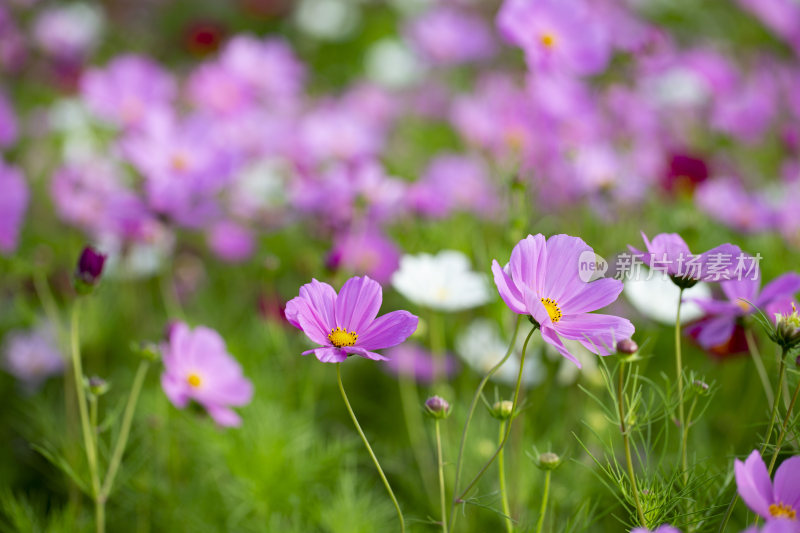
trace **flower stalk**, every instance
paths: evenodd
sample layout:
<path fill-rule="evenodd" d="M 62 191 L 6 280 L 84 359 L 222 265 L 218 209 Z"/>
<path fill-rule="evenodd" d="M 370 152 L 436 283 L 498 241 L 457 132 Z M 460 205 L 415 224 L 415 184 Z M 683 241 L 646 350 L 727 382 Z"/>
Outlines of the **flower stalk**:
<path fill-rule="evenodd" d="M 400 529 L 401 533 L 405 533 L 405 523 L 403 515 L 398 502 L 378 460 L 371 447 L 368 440 L 363 431 L 352 408 L 345 391 L 341 377 L 341 363 L 336 363 L 338 387 L 348 412 L 360 437 L 364 444 L 374 464 L 396 510 L 400 524 Z"/>
<path fill-rule="evenodd" d="M 618 385 L 617 392 L 617 400 L 619 411 L 620 428 L 622 436 L 627 468 L 631 484 L 631 488 L 638 517 L 641 526 L 647 528 L 647 523 L 641 502 L 633 464 L 630 444 L 629 433 L 630 428 L 626 425 L 627 417 L 625 410 L 624 393 L 624 387 L 625 379 L 624 375 L 626 362 L 621 359 L 620 364 Z"/>

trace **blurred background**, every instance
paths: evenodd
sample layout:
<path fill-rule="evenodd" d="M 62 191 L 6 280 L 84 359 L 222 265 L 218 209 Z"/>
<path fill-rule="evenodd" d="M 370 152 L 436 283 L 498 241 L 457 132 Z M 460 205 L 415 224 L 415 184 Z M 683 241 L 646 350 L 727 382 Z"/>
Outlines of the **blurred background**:
<path fill-rule="evenodd" d="M 431 424 L 420 415 L 424 398 L 438 392 L 455 406 L 442 426 L 449 477 L 470 395 L 511 339 L 515 316 L 497 296 L 489 276 L 492 258 L 504 265 L 515 243 L 528 234 L 575 234 L 608 259 L 642 244 L 641 233 L 679 232 L 696 253 L 729 241 L 761 259 L 764 282 L 795 268 L 800 225 L 800 4 L 793 0 L 688 1 L 480 0 L 149 0 L 89 2 L 2 0 L 0 7 L 0 330 L 4 363 L 0 389 L 6 404 L 0 412 L 0 524 L 6 531 L 92 531 L 92 505 L 71 479 L 87 476 L 78 427 L 70 424 L 64 378 L 69 310 L 75 299 L 70 280 L 82 247 L 89 242 L 109 256 L 102 285 L 83 305 L 82 342 L 85 372 L 110 382 L 100 405 L 101 458 L 107 460 L 138 361 L 138 342 L 162 343 L 169 323 L 180 320 L 218 330 L 256 389 L 237 429 L 220 429 L 199 409 L 176 410 L 161 391 L 158 367 L 147 376 L 125 458 L 108 509 L 108 531 L 389 531 L 396 527 L 391 506 L 338 397 L 334 368 L 299 354 L 310 346 L 283 318 L 283 306 L 313 277 L 339 288 L 349 276 L 368 274 L 384 287 L 382 312 L 404 308 L 421 317 L 420 329 L 389 364 L 349 359 L 342 369 L 352 402 L 407 514 L 410 531 L 435 531 L 439 512 L 428 464 L 432 459 Z M 643 351 L 639 370 L 650 388 L 642 400 L 640 448 L 653 508 L 689 531 L 715 531 L 731 495 L 731 460 L 754 449 L 769 406 L 749 355 L 758 347 L 774 384 L 777 364 L 767 337 L 756 331 L 749 348 L 744 335 L 753 325 L 742 318 L 726 343 L 704 347 L 687 335 L 686 367 L 713 387 L 702 418 L 692 430 L 696 515 L 676 516 L 667 503 L 681 496 L 666 473 L 678 458 L 663 446 L 670 437 L 672 350 L 676 290 L 657 282 L 629 284 L 609 312 L 632 319 Z M 524 415 L 516 421 L 506 455 L 511 511 L 525 532 L 536 522 L 543 477 L 532 458 L 552 449 L 566 459 L 553 476 L 549 531 L 619 531 L 633 524 L 632 507 L 600 466 L 620 454 L 618 427 L 598 399 L 608 399 L 600 360 L 586 351 L 581 372 L 535 341 L 524 375 Z M 460 520 L 462 531 L 498 531 L 502 526 L 495 474 L 484 477 Z M 498 424 L 479 404 L 464 469 L 473 473 L 494 451 Z M 487 389 L 487 399 L 509 399 L 520 350 Z M 442 287 L 458 295 L 462 277 L 476 276 L 476 298 L 446 297 Z M 433 357 L 446 356 L 448 375 L 431 378 Z M 696 298 L 722 297 L 718 287 L 700 284 Z M 701 309 L 686 305 L 685 321 L 704 319 Z M 749 518 L 740 503 L 732 523 L 744 526 Z M 457 250 L 455 263 L 437 259 L 441 250 Z"/>

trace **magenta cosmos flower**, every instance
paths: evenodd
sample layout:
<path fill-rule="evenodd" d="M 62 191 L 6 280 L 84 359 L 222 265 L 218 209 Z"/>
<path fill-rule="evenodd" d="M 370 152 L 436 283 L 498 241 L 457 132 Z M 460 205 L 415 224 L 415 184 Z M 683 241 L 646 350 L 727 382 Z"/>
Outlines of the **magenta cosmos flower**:
<path fill-rule="evenodd" d="M 776 278 L 761 289 L 760 284 L 760 274 L 754 279 L 747 278 L 724 281 L 719 284 L 728 301 L 710 300 L 693 300 L 709 316 L 697 325 L 696 337 L 699 344 L 704 348 L 708 349 L 725 343 L 733 334 L 737 319 L 753 313 L 756 308 L 764 309 L 775 302 L 790 299 L 800 290 L 800 275 L 790 272 Z"/>
<path fill-rule="evenodd" d="M 178 408 L 184 408 L 192 399 L 203 407 L 219 426 L 239 426 L 242 419 L 229 407 L 247 405 L 253 396 L 253 384 L 243 376 L 240 364 L 227 352 L 224 340 L 215 330 L 200 326 L 192 330 L 185 323 L 177 323 L 170 328 L 169 339 L 163 351 L 164 372 L 161 377 L 162 388 L 173 405 Z"/>
<path fill-rule="evenodd" d="M 675 284 L 683 288 L 688 288 L 700 281 L 715 282 L 733 279 L 738 276 L 742 277 L 752 273 L 752 268 L 757 267 L 749 256 L 744 255 L 739 247 L 731 244 L 723 244 L 701 254 L 693 254 L 683 239 L 677 233 L 661 233 L 650 241 L 643 232 L 641 233 L 648 252 L 644 253 L 629 245 L 629 249 L 650 268 L 660 270 L 668 274 Z"/>
<path fill-rule="evenodd" d="M 394 311 L 376 318 L 382 301 L 382 287 L 375 281 L 366 276 L 350 278 L 338 293 L 329 285 L 313 278 L 311 283 L 301 286 L 299 295 L 287 303 L 285 316 L 292 325 L 303 330 L 310 339 L 321 346 L 307 351 L 303 355 L 314 353 L 321 362 L 339 363 L 346 360 L 348 356 L 354 354 L 374 360 L 386 360 L 387 358 L 373 351 L 398 345 L 407 339 L 417 328 L 418 318 L 407 311 Z"/>
<path fill-rule="evenodd" d="M 790 520 L 794 522 L 792 531 L 796 532 L 800 531 L 800 522 L 797 522 L 800 512 L 800 456 L 795 456 L 783 462 L 777 470 L 773 483 L 770 479 L 767 468 L 758 451 L 754 450 L 744 462 L 735 460 L 735 475 L 739 494 L 748 506 L 757 514 L 769 521 L 778 519 Z"/>
<path fill-rule="evenodd" d="M 626 319 L 615 316 L 589 313 L 608 305 L 617 299 L 623 288 L 623 283 L 615 279 L 605 278 L 590 282 L 584 282 L 579 273 L 579 265 L 587 256 L 594 260 L 594 252 L 582 239 L 566 235 L 555 235 L 546 240 L 542 234 L 522 239 L 513 249 L 509 263 L 503 269 L 495 259 L 492 265 L 495 283 L 503 300 L 515 313 L 529 315 L 538 323 L 544 340 L 555 347 L 562 355 L 580 367 L 580 362 L 564 345 L 559 337 L 578 341 L 591 351 L 600 355 L 608 355 L 614 348 L 617 341 L 630 338 L 634 331 L 634 326 Z"/>

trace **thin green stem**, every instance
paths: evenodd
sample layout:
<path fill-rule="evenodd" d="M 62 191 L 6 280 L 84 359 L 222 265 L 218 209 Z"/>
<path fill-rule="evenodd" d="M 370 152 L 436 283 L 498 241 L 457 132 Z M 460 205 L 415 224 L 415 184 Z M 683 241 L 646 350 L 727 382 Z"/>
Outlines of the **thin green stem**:
<path fill-rule="evenodd" d="M 800 393 L 800 379 L 795 389 L 791 400 L 782 424 L 781 428 L 770 463 L 768 470 L 769 474 L 771 475 L 788 429 L 793 409 L 798 397 Z"/>
<path fill-rule="evenodd" d="M 97 533 L 105 532 L 104 513 L 100 508 L 100 488 L 96 449 L 93 432 L 91 431 L 84 384 L 84 378 L 80 350 L 79 332 L 80 316 L 80 300 L 75 300 L 72 311 L 70 335 L 74 379 L 84 444 L 89 469 L 92 488 L 92 495 L 95 503 L 96 513 L 96 523 Z"/>
<path fill-rule="evenodd" d="M 784 351 L 780 357 L 779 366 L 779 376 L 771 411 L 770 420 L 764 442 L 760 450 L 762 457 L 766 449 L 769 444 L 777 413 L 777 408 L 780 402 L 783 388 L 783 384 L 785 377 L 785 358 L 786 352 Z M 718 530 L 718 533 L 724 533 L 731 516 L 736 503 L 738 500 L 738 492 L 733 495 L 725 514 Z"/>
<path fill-rule="evenodd" d="M 440 418 L 435 418 L 435 430 L 437 450 L 437 458 L 439 481 L 440 503 L 441 507 L 442 527 L 443 533 L 448 533 L 446 499 L 442 450 L 440 424 Z"/>
<path fill-rule="evenodd" d="M 543 493 L 539 516 L 538 521 L 537 519 L 536 533 L 541 533 L 545 518 L 548 500 L 549 492 L 550 481 L 552 470 L 546 470 L 545 475 L 545 480 Z"/>
<path fill-rule="evenodd" d="M 745 328 L 744 333 L 749 352 L 751 356 L 766 396 L 768 404 L 772 404 L 774 400 L 774 396 L 768 376 L 762 360 L 756 343 L 753 337 L 752 332 L 749 328 Z"/>
<path fill-rule="evenodd" d="M 505 480 L 504 455 L 502 447 L 498 456 L 499 479 L 501 500 L 505 523 L 507 533 L 513 533 L 513 523 L 511 519 Z M 502 444 L 505 431 L 506 421 L 500 421 L 499 430 L 498 445 Z"/>
<path fill-rule="evenodd" d="M 619 412 L 620 427 L 622 435 L 627 467 L 636 509 L 641 526 L 646 528 L 648 526 L 640 499 L 633 463 L 628 431 L 624 403 L 624 378 L 625 362 L 621 360 L 620 364 L 617 397 Z"/>
<path fill-rule="evenodd" d="M 145 377 L 150 364 L 149 360 L 143 359 L 140 363 L 135 376 L 131 391 L 129 395 L 123 416 L 122 424 L 119 435 L 116 442 L 102 488 L 101 495 L 104 501 L 107 499 L 113 486 L 114 480 L 122 460 L 123 453 L 126 447 L 129 436 L 135 410 Z"/>
<path fill-rule="evenodd" d="M 491 456 L 473 479 L 461 493 L 457 500 L 463 500 L 469 492 L 477 483 L 485 473 L 502 450 L 509 436 L 513 419 L 515 415 L 520 391 L 522 374 L 524 366 L 525 358 L 528 344 L 533 334 L 539 327 L 535 327 L 531 329 L 524 342 L 520 359 L 520 366 L 512 403 L 512 414 L 507 423 L 504 434 L 503 439 L 494 454 Z"/>
<path fill-rule="evenodd" d="M 776 419 L 778 410 L 778 406 L 781 400 L 781 399 L 785 377 L 786 366 L 785 361 L 786 351 L 783 351 L 780 359 L 779 368 L 779 378 L 774 402 L 773 403 L 767 432 L 765 436 L 765 440 L 760 451 L 762 456 L 769 444 Z"/>
<path fill-rule="evenodd" d="M 688 469 L 688 456 L 686 444 L 686 440 L 683 436 L 684 429 L 686 425 L 684 405 L 683 388 L 683 371 L 681 349 L 681 332 L 680 315 L 682 302 L 682 298 L 684 289 L 682 287 L 679 292 L 676 316 L 675 329 L 675 344 L 676 370 L 678 397 L 679 415 L 679 423 L 681 430 L 681 444 L 680 449 L 682 473 L 684 486 L 688 485 L 689 474 Z"/>
<path fill-rule="evenodd" d="M 483 389 L 488 381 L 508 359 L 513 351 L 522 318 L 522 315 L 518 315 L 512 337 L 507 351 L 503 358 L 491 369 L 481 381 L 474 395 L 468 411 L 460 442 L 459 451 L 456 463 L 456 469 L 454 485 L 454 491 L 458 491 L 468 430 L 476 407 L 482 393 Z M 454 529 L 457 516 L 455 512 L 455 507 L 459 503 L 459 499 L 454 497 L 451 506 L 449 514 L 451 531 Z"/>
<path fill-rule="evenodd" d="M 340 367 L 341 363 L 336 363 L 338 384 L 340 391 L 348 412 L 374 464 L 385 487 L 396 509 L 400 523 L 400 527 L 401 533 L 405 533 L 405 523 L 403 515 L 398 502 L 378 460 L 373 451 L 358 421 L 349 401 L 344 389 L 341 377 L 341 371 Z"/>

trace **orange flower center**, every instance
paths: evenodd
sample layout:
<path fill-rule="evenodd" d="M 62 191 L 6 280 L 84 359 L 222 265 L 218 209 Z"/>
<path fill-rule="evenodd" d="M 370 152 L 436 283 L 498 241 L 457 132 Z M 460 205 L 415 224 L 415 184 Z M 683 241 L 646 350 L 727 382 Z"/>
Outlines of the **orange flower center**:
<path fill-rule="evenodd" d="M 791 507 L 785 504 L 781 503 L 769 505 L 769 511 L 771 515 L 776 518 L 787 518 L 791 520 L 796 520 L 796 511 Z"/>
<path fill-rule="evenodd" d="M 540 298 L 541 301 L 547 311 L 550 318 L 553 323 L 559 322 L 562 317 L 562 313 L 559 306 L 553 299 L 547 298 Z"/>
<path fill-rule="evenodd" d="M 543 46 L 548 49 L 552 49 L 554 46 L 556 41 L 555 36 L 551 33 L 548 32 L 541 35 L 540 40 Z"/>
<path fill-rule="evenodd" d="M 340 348 L 346 346 L 353 346 L 356 342 L 359 336 L 354 331 L 350 332 L 337 326 L 336 328 L 331 330 L 331 333 L 327 336 L 333 346 Z"/>

